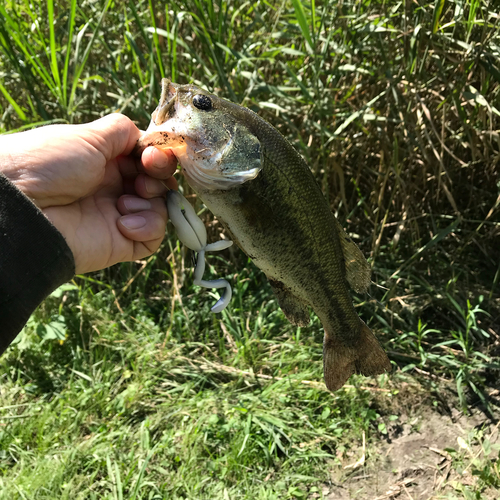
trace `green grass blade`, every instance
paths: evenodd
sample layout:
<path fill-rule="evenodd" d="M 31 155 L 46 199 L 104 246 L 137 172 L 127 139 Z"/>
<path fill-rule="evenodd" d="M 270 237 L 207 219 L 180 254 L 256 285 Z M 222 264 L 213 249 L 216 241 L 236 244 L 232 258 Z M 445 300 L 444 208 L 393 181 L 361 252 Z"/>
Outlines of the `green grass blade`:
<path fill-rule="evenodd" d="M 147 85 L 146 80 L 148 74 L 144 72 L 143 68 L 147 66 L 147 64 L 142 53 L 137 45 L 129 28 L 129 24 L 130 23 L 126 22 L 126 26 L 125 39 L 129 47 L 132 54 L 133 62 L 135 69 L 141 88 L 145 87 Z"/>
<path fill-rule="evenodd" d="M 114 465 L 115 473 L 116 485 L 118 496 L 118 500 L 123 500 L 123 489 L 120 471 L 118 465 L 118 464 L 115 460 Z"/>
<path fill-rule="evenodd" d="M 175 35 L 171 33 L 160 28 L 156 28 L 155 31 L 160 35 L 172 41 L 173 42 L 177 43 L 182 47 L 187 50 L 191 50 L 190 49 L 189 45 L 182 40 L 182 39 Z M 147 28 L 146 31 L 153 32 L 153 28 Z"/>
<path fill-rule="evenodd" d="M 50 66 L 52 74 L 52 77 L 55 83 L 55 87 L 57 90 L 59 99 L 62 99 L 63 95 L 61 87 L 61 83 L 57 59 L 57 53 L 55 41 L 54 24 L 54 11 L 53 0 L 47 0 L 47 5 L 49 21 L 50 47 Z M 67 103 L 63 102 L 62 104 L 64 105 Z"/>
<path fill-rule="evenodd" d="M 68 124 L 68 120 L 59 118 L 58 119 L 46 120 L 29 123 L 20 127 L 8 131 L 3 135 L 7 135 L 32 129 L 47 125 L 56 124 Z"/>
<path fill-rule="evenodd" d="M 156 446 L 148 452 L 148 453 L 142 464 L 132 492 L 131 500 L 135 500 L 140 490 L 142 484 L 142 480 L 146 471 L 148 465 L 156 450 Z"/>
<path fill-rule="evenodd" d="M 71 0 L 70 12 L 68 22 L 69 25 L 68 30 L 68 40 L 66 46 L 66 52 L 63 73 L 63 101 L 67 104 L 67 88 L 68 82 L 69 64 L 75 23 L 76 4 L 76 0 Z"/>
<path fill-rule="evenodd" d="M 301 31 L 306 41 L 311 52 L 315 51 L 314 50 L 314 46 L 312 37 L 310 32 L 309 25 L 306 18 L 303 6 L 301 0 L 292 0 L 292 2 L 297 20 Z"/>
<path fill-rule="evenodd" d="M 307 101 L 308 102 L 313 102 L 313 99 L 307 88 L 302 81 L 300 81 L 293 69 L 287 64 L 283 64 L 284 67 L 295 83 L 298 85 Z"/>
<path fill-rule="evenodd" d="M 432 32 L 434 35 L 437 31 L 439 27 L 439 23 L 442 12 L 444 7 L 445 1 L 446 0 L 436 0 L 436 2 L 434 8 L 432 24 Z"/>
<path fill-rule="evenodd" d="M 210 53 L 213 62 L 217 70 L 217 73 L 220 81 L 228 91 L 231 100 L 237 101 L 236 95 L 226 75 L 223 62 L 218 56 L 215 50 L 215 45 L 203 19 L 193 12 L 189 13 L 198 23 L 192 26 L 196 33 L 205 40 L 205 46 Z"/>
<path fill-rule="evenodd" d="M 461 221 L 460 217 L 459 217 L 449 225 L 443 229 L 422 247 L 416 251 L 417 252 L 401 266 L 392 274 L 391 279 L 398 275 L 401 270 L 406 267 L 412 262 L 419 257 L 422 253 L 438 244 L 445 237 L 452 232 L 460 225 Z"/>
<path fill-rule="evenodd" d="M 127 22 L 127 30 L 125 33 L 125 35 L 134 55 L 136 58 L 144 67 L 147 66 L 147 62 L 142 51 L 139 47 L 135 40 L 133 35 L 129 29 L 129 26 Z M 140 71 L 140 64 L 137 69 Z"/>
<path fill-rule="evenodd" d="M 29 64 L 42 80 L 53 95 L 57 98 L 57 90 L 55 87 L 54 82 L 36 54 L 33 55 L 31 46 L 23 34 L 23 29 L 8 13 L 3 6 L 0 5 L 0 14 L 6 22 L 5 25 L 7 33 L 7 38 L 13 41 L 17 47 L 25 56 Z"/>
<path fill-rule="evenodd" d="M 159 45 L 158 34 L 156 30 L 156 24 L 154 12 L 152 2 L 152 0 L 148 0 L 150 13 L 151 21 L 153 28 L 153 39 L 156 52 L 157 63 L 161 78 L 165 78 L 165 74 L 161 54 L 161 50 Z"/>
<path fill-rule="evenodd" d="M 383 91 L 374 98 L 367 103 L 363 108 L 353 113 L 333 132 L 333 136 L 338 136 L 341 132 L 345 130 L 349 124 L 359 117 L 363 115 L 370 106 L 375 103 L 383 96 L 387 93 L 387 91 Z"/>
<path fill-rule="evenodd" d="M 25 114 L 21 107 L 20 107 L 12 97 L 4 86 L 0 83 L 0 90 L 8 102 L 10 103 L 14 110 L 21 120 L 26 121 L 27 119 Z"/>
<path fill-rule="evenodd" d="M 134 27 L 138 28 L 141 35 L 148 48 L 149 53 L 152 51 L 152 47 L 150 38 L 146 34 L 146 30 L 139 15 L 137 11 L 136 6 L 133 0 L 130 0 L 129 5 L 131 11 L 136 23 Z"/>
<path fill-rule="evenodd" d="M 169 37 L 167 37 L 167 48 L 168 54 L 170 58 L 170 77 L 172 81 L 176 81 L 177 64 L 176 63 L 177 54 L 176 47 L 176 42 Z M 168 6 L 165 6 L 166 33 L 171 34 L 174 30 L 176 24 L 175 20 L 172 24 L 172 28 L 171 25 L 170 14 Z"/>
<path fill-rule="evenodd" d="M 315 38 L 314 34 L 316 33 L 316 9 L 315 0 L 312 0 L 311 3 L 311 23 L 313 34 L 313 38 Z M 325 14 L 327 10 L 328 9 L 324 9 Z"/>
<path fill-rule="evenodd" d="M 467 39 L 466 37 L 467 42 L 468 42 L 475 24 L 476 19 L 476 15 L 481 2 L 479 1 L 481 0 L 470 0 L 469 5 L 469 10 L 467 22 Z"/>
<path fill-rule="evenodd" d="M 76 91 L 80 78 L 90 54 L 97 34 L 108 10 L 113 0 L 108 0 L 105 5 L 95 26 L 94 25 L 94 30 L 90 40 L 88 43 L 82 58 L 80 62 L 75 61 L 74 75 L 68 107 L 70 110 L 73 106 L 75 101 Z"/>

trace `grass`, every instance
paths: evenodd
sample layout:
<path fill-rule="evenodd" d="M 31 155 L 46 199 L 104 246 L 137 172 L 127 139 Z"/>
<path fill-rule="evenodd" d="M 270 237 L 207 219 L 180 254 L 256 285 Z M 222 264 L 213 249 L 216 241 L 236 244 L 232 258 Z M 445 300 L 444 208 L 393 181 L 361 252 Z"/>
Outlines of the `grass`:
<path fill-rule="evenodd" d="M 232 309 L 220 322 L 208 314 L 209 303 L 203 306 L 207 314 L 176 314 L 169 339 L 164 338 L 171 319 L 166 316 L 163 324 L 137 314 L 137 298 L 129 306 L 113 304 L 113 294 L 94 293 L 89 285 L 48 299 L 34 321 L 37 326 L 51 324 L 51 310 L 70 329 L 72 323 L 91 339 L 70 334 L 64 342 L 50 339 L 44 345 L 36 333 L 27 331 L 19 345 L 4 358 L 3 411 L 8 427 L 2 428 L 2 467 L 22 472 L 14 481 L 3 476 L 0 498 L 15 498 L 18 489 L 29 495 L 48 496 L 94 498 L 224 498 L 225 490 L 230 498 L 302 498 L 315 491 L 315 483 L 327 479 L 327 472 L 318 472 L 323 463 L 334 461 L 342 438 L 359 439 L 363 431 L 376 433 L 383 418 L 367 405 L 371 390 L 352 386 L 332 396 L 321 383 L 321 354 L 317 348 L 321 332 L 317 322 L 303 341 L 277 310 L 273 300 L 260 306 L 260 297 L 248 294 L 236 296 Z M 48 485 L 46 474 L 54 469 L 58 471 Z M 387 388 L 381 395 L 390 398 L 393 390 Z M 190 322 L 190 333 L 185 332 L 182 323 Z M 237 302 L 246 313 L 237 314 Z M 133 315 L 132 324 L 124 321 Z M 35 460 L 36 468 L 27 466 Z M 62 299 L 66 307 L 59 310 Z"/>
<path fill-rule="evenodd" d="M 0 0 L 0 131 L 11 132 L 53 122 L 81 123 L 118 110 L 145 126 L 160 94 L 159 81 L 165 75 L 180 83 L 194 82 L 257 111 L 288 137 L 308 162 L 337 215 L 372 263 L 374 284 L 368 296 L 355 298 L 359 313 L 377 333 L 395 365 L 395 372 L 376 381 L 354 376 L 348 387 L 332 395 L 322 385 L 321 327 L 316 317 L 308 328 L 294 329 L 283 317 L 262 274 L 238 251 L 211 258 L 210 273 L 227 277 L 234 285 L 235 296 L 229 310 L 218 317 L 210 314 L 211 294 L 192 286 L 191 258 L 170 233 L 160 251 L 151 258 L 80 277 L 56 292 L 37 311 L 16 344 L 2 358 L 0 437 L 0 498 L 223 499 L 321 498 L 335 471 L 358 460 L 363 435 L 374 458 L 391 425 L 419 399 L 444 408 L 443 386 L 455 393 L 459 410 L 466 412 L 479 405 L 489 416 L 498 414 L 494 397 L 498 375 L 499 315 L 500 139 L 500 21 L 494 1 L 404 2 L 210 2 L 203 0 L 171 1 L 165 6 L 149 1 L 118 3 L 39 0 L 32 2 Z M 487 431 L 449 452 L 453 470 L 476 470 L 476 482 L 449 482 L 449 495 L 471 499 L 498 487 L 497 450 L 471 457 Z M 209 226 L 209 240 L 221 230 L 216 221 Z"/>

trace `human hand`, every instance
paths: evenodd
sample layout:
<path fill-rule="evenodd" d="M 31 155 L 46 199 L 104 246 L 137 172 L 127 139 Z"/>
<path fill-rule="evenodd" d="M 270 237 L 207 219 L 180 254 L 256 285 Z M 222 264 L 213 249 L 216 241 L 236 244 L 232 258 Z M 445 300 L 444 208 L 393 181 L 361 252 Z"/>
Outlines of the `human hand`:
<path fill-rule="evenodd" d="M 172 176 L 176 169 L 177 161 L 173 154 L 150 147 L 143 152 L 140 160 L 129 156 L 141 134 L 138 128 L 123 114 L 111 114 L 91 123 L 82 125 L 52 125 L 29 131 L 0 137 L 0 171 L 39 207 L 65 238 L 74 255 L 76 274 L 102 269 L 116 263 L 144 258 L 157 250 L 164 236 L 167 218 L 164 196 L 167 190 L 162 181 L 170 188 L 176 188 L 176 181 Z"/>

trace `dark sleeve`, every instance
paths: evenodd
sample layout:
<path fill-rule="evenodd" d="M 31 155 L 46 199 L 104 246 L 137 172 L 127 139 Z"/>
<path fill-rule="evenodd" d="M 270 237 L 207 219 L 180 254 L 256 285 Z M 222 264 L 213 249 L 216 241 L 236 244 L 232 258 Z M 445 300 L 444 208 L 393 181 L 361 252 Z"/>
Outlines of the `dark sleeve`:
<path fill-rule="evenodd" d="M 73 277 L 75 268 L 73 255 L 64 238 L 35 205 L 19 190 L 0 173 L 0 355 L 6 349 L 23 327 L 36 307 L 55 289 Z"/>

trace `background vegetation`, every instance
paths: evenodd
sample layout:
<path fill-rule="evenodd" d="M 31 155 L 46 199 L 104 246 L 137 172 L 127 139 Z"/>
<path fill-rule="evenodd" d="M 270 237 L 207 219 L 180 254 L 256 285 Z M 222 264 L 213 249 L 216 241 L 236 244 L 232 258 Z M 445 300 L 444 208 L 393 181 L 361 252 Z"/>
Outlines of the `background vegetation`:
<path fill-rule="evenodd" d="M 193 82 L 256 111 L 288 137 L 308 162 L 340 220 L 371 261 L 374 283 L 368 296 L 354 298 L 361 317 L 376 331 L 394 364 L 394 373 L 376 381 L 353 376 L 348 387 L 331 395 L 322 384 L 321 327 L 315 316 L 309 328 L 295 329 L 284 318 L 263 275 L 237 250 L 211 259 L 211 274 L 229 277 L 236 295 L 226 313 L 211 315 L 212 295 L 192 286 L 191 258 L 170 233 L 160 251 L 150 258 L 78 278 L 55 292 L 36 312 L 14 346 L 1 358 L 0 417 L 0 498 L 221 499 L 321 498 L 334 472 L 359 458 L 362 440 L 375 453 L 392 423 L 419 406 L 447 413 L 455 404 L 464 413 L 475 407 L 494 417 L 498 392 L 500 240 L 500 22 L 495 0 L 294 1 L 106 1 L 0 0 L 0 131 L 8 133 L 47 123 L 82 123 L 111 112 L 124 112 L 145 129 L 160 94 L 159 82 L 164 75 L 179 83 Z M 471 484 L 445 483 L 441 486 L 451 497 L 478 498 L 499 487 L 498 450 L 476 433 L 470 446 L 483 445 L 473 461 L 465 446 L 452 451 L 452 465 L 473 471 Z M 205 214 L 212 238 L 221 230 L 216 220 Z"/>

